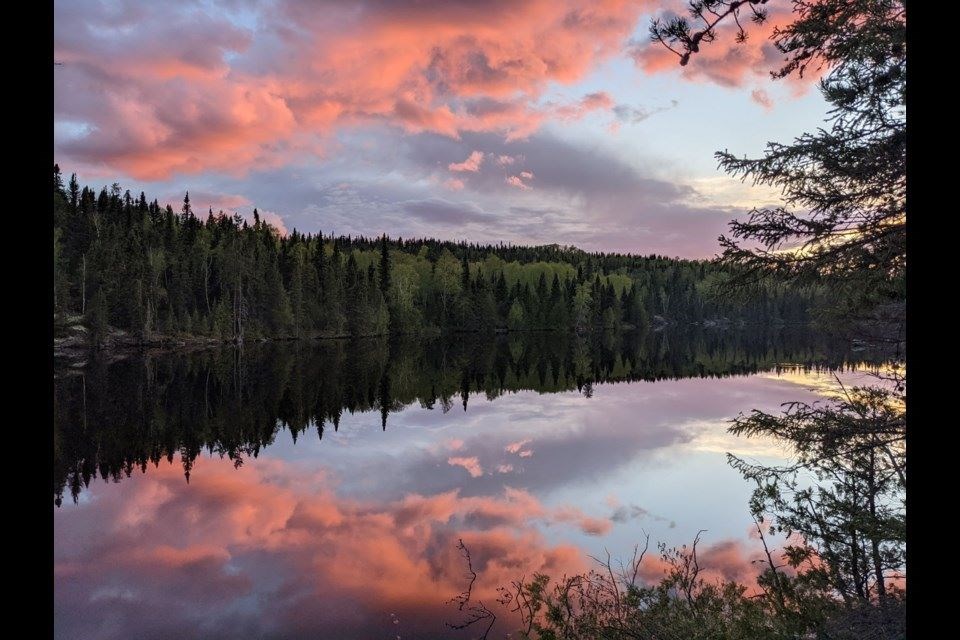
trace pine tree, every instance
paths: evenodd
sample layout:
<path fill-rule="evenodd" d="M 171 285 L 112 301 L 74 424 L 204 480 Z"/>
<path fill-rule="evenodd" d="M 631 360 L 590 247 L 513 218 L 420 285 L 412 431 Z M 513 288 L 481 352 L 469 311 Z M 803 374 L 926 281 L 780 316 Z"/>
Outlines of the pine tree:
<path fill-rule="evenodd" d="M 184 221 L 193 215 L 192 209 L 189 196 L 189 192 L 186 191 L 181 210 L 181 214 Z"/>

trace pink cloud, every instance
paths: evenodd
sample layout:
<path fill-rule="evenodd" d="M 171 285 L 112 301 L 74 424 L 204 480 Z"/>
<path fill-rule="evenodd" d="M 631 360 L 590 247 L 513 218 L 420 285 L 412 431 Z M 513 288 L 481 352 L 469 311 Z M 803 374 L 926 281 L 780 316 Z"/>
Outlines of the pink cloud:
<path fill-rule="evenodd" d="M 285 236 L 289 233 L 281 216 L 276 212 L 264 210 L 257 211 L 262 221 L 269 224 L 277 230 L 281 236 Z M 243 216 L 248 219 L 248 222 L 252 222 L 252 213 L 248 215 Z"/>
<path fill-rule="evenodd" d="M 401 98 L 396 101 L 392 115 L 394 122 L 399 124 L 403 129 L 410 133 L 417 133 L 428 131 L 442 134 L 455 139 L 459 139 L 459 128 L 457 122 L 457 118 L 450 108 L 444 105 L 431 109 L 423 106 L 414 100 L 406 98 Z"/>
<path fill-rule="evenodd" d="M 504 181 L 509 185 L 518 188 L 522 190 L 529 190 L 533 188 L 526 184 L 525 184 L 519 176 L 509 176 Z"/>
<path fill-rule="evenodd" d="M 766 91 L 759 88 L 751 91 L 751 99 L 768 111 L 772 109 L 773 103 Z"/>
<path fill-rule="evenodd" d="M 519 457 L 523 458 L 527 458 L 532 457 L 534 451 L 527 449 L 523 450 L 518 453 Z"/>
<path fill-rule="evenodd" d="M 748 549 L 743 542 L 736 540 L 723 540 L 712 544 L 699 544 L 697 550 L 697 558 L 700 569 L 699 577 L 708 582 L 721 581 L 735 581 L 746 586 L 748 595 L 760 593 L 760 589 L 756 583 L 756 577 L 760 573 L 756 561 L 763 559 L 762 549 Z M 670 565 L 660 557 L 647 556 L 641 566 L 639 574 L 648 583 L 659 581 L 670 569 Z M 680 550 L 684 553 L 691 553 L 690 544 Z"/>
<path fill-rule="evenodd" d="M 483 471 L 477 457 L 452 457 L 448 458 L 447 463 L 452 466 L 459 466 L 464 468 L 470 475 L 470 476 L 475 478 L 483 475 Z"/>
<path fill-rule="evenodd" d="M 513 156 L 507 155 L 498 155 L 496 158 L 496 163 L 501 166 L 506 166 L 514 164 L 516 160 Z"/>
<path fill-rule="evenodd" d="M 556 521 L 563 522 L 574 523 L 584 534 L 595 536 L 599 536 L 607 534 L 612 528 L 612 523 L 610 520 L 591 517 L 586 515 L 581 511 L 574 507 L 562 507 L 555 510 L 553 516 Z"/>
<path fill-rule="evenodd" d="M 452 438 L 444 442 L 444 446 L 448 449 L 452 451 L 457 451 L 462 449 L 465 445 L 464 439 L 456 438 Z"/>
<path fill-rule="evenodd" d="M 484 153 L 481 151 L 475 150 L 470 153 L 467 159 L 462 162 L 448 164 L 448 170 L 455 172 L 478 172 L 481 165 L 484 159 Z"/>
<path fill-rule="evenodd" d="M 508 453 L 516 453 L 520 451 L 525 445 L 526 445 L 533 441 L 530 439 L 524 439 L 519 441 L 510 443 L 505 446 L 504 450 Z"/>
<path fill-rule="evenodd" d="M 535 571 L 556 575 L 585 571 L 589 564 L 572 545 L 550 545 L 532 525 L 535 520 L 591 527 L 573 511 L 547 510 L 528 492 L 507 487 L 500 496 L 461 497 L 456 490 L 429 496 L 412 494 L 396 501 L 374 502 L 338 498 L 329 479 L 314 477 L 293 465 L 267 460 L 235 470 L 229 461 L 198 459 L 190 485 L 185 484 L 179 464 L 165 465 L 123 483 L 97 486 L 97 500 L 58 515 L 55 567 L 58 607 L 77 598 L 91 617 L 69 622 L 82 625 L 107 615 L 120 627 L 164 629 L 171 633 L 195 618 L 218 618 L 229 603 L 252 596 L 265 607 L 256 624 L 277 625 L 256 635 L 301 636 L 320 627 L 352 629 L 391 610 L 411 625 L 441 624 L 451 615 L 443 602 L 464 589 L 464 562 L 454 546 L 459 537 L 469 546 L 478 575 L 473 596 L 495 602 L 498 586 Z M 124 517 L 132 503 L 146 506 L 139 521 L 131 523 Z M 144 619 L 141 611 L 163 610 L 163 615 Z M 91 543 L 77 546 L 69 542 L 78 536 Z M 345 635 L 368 637 L 371 633 L 354 631 Z M 347 610 L 360 614 L 340 617 Z"/>
<path fill-rule="evenodd" d="M 461 190 L 465 187 L 465 183 L 462 180 L 454 178 L 449 178 L 443 183 L 446 188 L 452 191 L 457 191 Z"/>
<path fill-rule="evenodd" d="M 520 179 L 521 178 L 527 180 L 533 179 L 535 175 L 531 172 L 527 171 L 524 171 L 519 174 Z"/>
<path fill-rule="evenodd" d="M 585 95 L 579 102 L 573 104 L 563 105 L 555 108 L 554 113 L 556 117 L 562 120 L 575 120 L 580 119 L 591 112 L 599 110 L 607 110 L 612 109 L 615 103 L 612 97 L 607 92 L 601 91 Z"/>
<path fill-rule="evenodd" d="M 571 506 L 547 507 L 528 491 L 507 487 L 499 495 L 463 496 L 456 490 L 429 495 L 410 494 L 391 501 L 338 497 L 335 482 L 324 474 L 305 471 L 304 467 L 267 458 L 235 469 L 229 460 L 199 458 L 188 486 L 178 459 L 120 482 L 93 485 L 94 499 L 56 512 L 54 553 L 55 597 L 57 611 L 83 611 L 84 615 L 57 619 L 65 635 L 88 638 L 95 633 L 81 633 L 109 621 L 117 636 L 204 637 L 204 630 L 242 624 L 246 635 L 270 637 L 315 637 L 336 628 L 341 637 L 374 637 L 392 611 L 410 633 L 411 628 L 440 628 L 452 611 L 442 603 L 463 590 L 465 565 L 454 544 L 460 537 L 469 548 L 478 578 L 472 595 L 494 606 L 499 588 L 524 575 L 543 573 L 556 578 L 585 572 L 594 566 L 580 549 L 570 544 L 551 544 L 537 529 L 537 523 L 575 527 L 585 534 L 599 536 L 610 532 L 611 521 L 592 517 Z M 735 579 L 752 586 L 758 570 L 751 562 L 763 551 L 732 540 L 700 545 L 698 555 L 702 578 Z M 640 568 L 643 579 L 658 581 L 668 567 L 652 553 Z M 234 619 L 239 604 L 249 608 L 249 617 Z"/>
<path fill-rule="evenodd" d="M 154 180 L 213 169 L 237 174 L 282 165 L 298 157 L 322 154 L 336 129 L 383 121 L 411 133 L 429 131 L 455 138 L 463 131 L 494 131 L 509 139 L 524 139 L 548 117 L 563 117 L 606 106 L 610 97 L 602 93 L 587 95 L 569 112 L 552 113 L 536 106 L 550 85 L 575 83 L 602 62 L 621 53 L 646 4 L 617 0 L 589 3 L 567 0 L 514 3 L 433 2 L 401 6 L 385 2 L 336 7 L 282 0 L 268 10 L 252 7 L 254 29 L 237 27 L 227 16 L 163 3 L 114 10 L 104 6 L 56 5 L 54 56 L 65 63 L 55 75 L 55 115 L 58 120 L 85 123 L 84 132 L 56 142 L 58 160 Z"/>
<path fill-rule="evenodd" d="M 243 207 L 253 206 L 251 202 L 247 197 L 237 194 L 227 194 L 210 192 L 198 190 L 191 190 L 190 195 L 191 205 L 195 214 L 201 217 L 205 216 L 210 208 L 215 214 L 220 210 L 233 211 Z M 176 211 L 180 211 L 185 193 L 177 193 L 158 198 L 158 202 L 162 207 L 168 204 Z"/>
<path fill-rule="evenodd" d="M 514 466 L 511 464 L 499 464 L 497 468 L 498 473 L 504 474 L 512 472 L 514 470 Z"/>

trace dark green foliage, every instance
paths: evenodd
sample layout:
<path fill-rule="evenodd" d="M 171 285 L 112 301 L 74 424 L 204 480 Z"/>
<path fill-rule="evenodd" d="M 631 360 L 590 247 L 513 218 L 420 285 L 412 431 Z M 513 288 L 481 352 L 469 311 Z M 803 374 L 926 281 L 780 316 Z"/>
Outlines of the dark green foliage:
<path fill-rule="evenodd" d="M 270 337 L 358 336 L 448 330 L 486 332 L 513 330 L 587 331 L 667 324 L 718 323 L 804 323 L 825 295 L 818 286 L 790 291 L 774 282 L 758 283 L 747 296 L 736 299 L 713 295 L 714 285 L 732 278 L 732 270 L 709 262 L 622 254 L 591 253 L 556 245 L 529 247 L 441 242 L 433 239 L 392 240 L 293 232 L 284 238 L 254 210 L 252 226 L 237 214 L 208 211 L 205 220 L 196 216 L 187 193 L 179 213 L 122 192 L 118 184 L 98 192 L 79 186 L 74 175 L 65 191 L 58 166 L 53 173 L 55 235 L 54 252 L 54 297 L 58 316 L 80 315 L 100 323 L 101 339 L 110 326 L 146 338 L 160 334 L 187 334 L 234 341 Z"/>
<path fill-rule="evenodd" d="M 732 222 L 730 237 L 720 237 L 725 261 L 744 268 L 736 282 L 754 281 L 774 273 L 793 282 L 828 283 L 838 294 L 837 316 L 857 318 L 882 306 L 890 316 L 905 296 L 906 244 L 906 17 L 904 0 L 793 0 L 793 22 L 774 31 L 771 40 L 785 62 L 771 73 L 776 78 L 825 71 L 819 88 L 829 107 L 826 125 L 787 144 L 770 142 L 762 158 L 739 158 L 726 151 L 716 154 L 722 168 L 730 174 L 781 189 L 784 206 L 751 210 L 746 219 Z M 683 64 L 716 34 L 715 25 L 722 20 L 735 21 L 741 39 L 746 39 L 745 16 L 762 23 L 766 0 L 697 0 L 688 6 L 695 28 L 682 16 L 665 23 L 656 19 L 651 26 L 652 37 L 678 53 Z"/>
<path fill-rule="evenodd" d="M 793 22 L 775 30 L 771 40 L 785 58 L 774 78 L 825 70 L 819 89 L 830 107 L 825 127 L 798 137 L 791 144 L 769 143 L 763 158 L 738 158 L 725 151 L 716 155 L 727 172 L 782 189 L 784 207 L 752 210 L 746 220 L 731 223 L 731 238 L 721 237 L 725 262 L 745 268 L 731 283 L 753 282 L 774 274 L 792 283 L 818 282 L 829 285 L 839 295 L 830 315 L 847 320 L 869 341 L 903 341 L 906 257 L 906 17 L 904 0 L 793 0 Z M 756 519 L 772 518 L 772 531 L 796 535 L 800 541 L 785 548 L 785 559 L 797 574 L 790 578 L 771 569 L 766 587 L 780 596 L 781 609 L 792 606 L 797 615 L 811 611 L 809 592 L 836 610 L 823 616 L 818 632 L 830 638 L 903 637 L 905 596 L 899 586 L 905 577 L 906 411 L 906 378 L 896 367 L 884 386 L 856 388 L 827 405 L 790 404 L 781 416 L 758 411 L 735 420 L 733 433 L 781 440 L 794 450 L 794 463 L 785 467 L 762 466 L 731 456 L 731 464 L 758 485 L 750 505 Z M 682 48 L 685 62 L 702 42 L 713 40 L 712 25 L 694 33 L 682 18 L 667 24 L 653 23 L 653 38 Z M 719 20 L 765 3 L 717 1 L 691 3 L 691 17 L 703 19 L 705 10 Z M 742 241 L 759 242 L 760 248 L 746 247 Z"/>
<path fill-rule="evenodd" d="M 799 571 L 794 581 L 817 583 L 848 605 L 885 607 L 889 599 L 897 595 L 896 578 L 905 574 L 906 425 L 904 399 L 899 391 L 875 387 L 857 387 L 827 405 L 790 404 L 781 416 L 758 411 L 738 418 L 731 429 L 734 434 L 778 440 L 789 445 L 796 455 L 792 464 L 782 467 L 761 466 L 730 455 L 731 464 L 758 485 L 750 504 L 755 518 L 773 517 L 771 533 L 798 534 L 800 541 L 784 549 L 790 565 Z"/>

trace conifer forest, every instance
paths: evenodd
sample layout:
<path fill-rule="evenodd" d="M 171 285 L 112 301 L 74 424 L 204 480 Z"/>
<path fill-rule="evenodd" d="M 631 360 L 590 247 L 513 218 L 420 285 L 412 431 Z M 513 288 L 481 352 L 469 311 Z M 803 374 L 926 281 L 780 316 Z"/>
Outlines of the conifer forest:
<path fill-rule="evenodd" d="M 61 318 L 81 316 L 97 342 L 111 326 L 138 336 L 206 336 L 228 341 L 267 338 L 353 337 L 445 331 L 486 332 L 537 330 L 585 332 L 675 324 L 732 323 L 745 324 L 802 324 L 812 321 L 825 290 L 812 286 L 799 290 L 766 280 L 735 296 L 717 291 L 731 276 L 731 269 L 709 260 L 681 260 L 664 256 L 593 253 L 556 245 L 535 247 L 444 242 L 433 239 L 374 238 L 293 233 L 283 237 L 254 210 L 252 224 L 236 213 L 193 211 L 188 191 L 179 210 L 121 189 L 118 184 L 98 189 L 79 186 L 75 174 L 65 181 L 57 165 L 53 170 L 55 311 Z"/>

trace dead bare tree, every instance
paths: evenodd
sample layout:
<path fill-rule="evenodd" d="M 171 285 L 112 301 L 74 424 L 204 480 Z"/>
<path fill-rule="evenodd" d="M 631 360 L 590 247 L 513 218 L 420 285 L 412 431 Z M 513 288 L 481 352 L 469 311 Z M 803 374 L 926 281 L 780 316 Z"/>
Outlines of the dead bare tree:
<path fill-rule="evenodd" d="M 496 620 L 497 616 L 480 600 L 476 604 L 472 603 L 472 591 L 478 575 L 473 569 L 471 555 L 463 540 L 459 539 L 457 547 L 463 556 L 467 564 L 467 574 L 469 581 L 465 590 L 447 602 L 448 604 L 456 603 L 459 611 L 465 614 L 463 621 L 458 623 L 446 623 L 449 628 L 457 630 L 467 629 L 478 623 L 486 623 L 483 633 L 479 636 L 479 640 L 486 640 Z"/>

